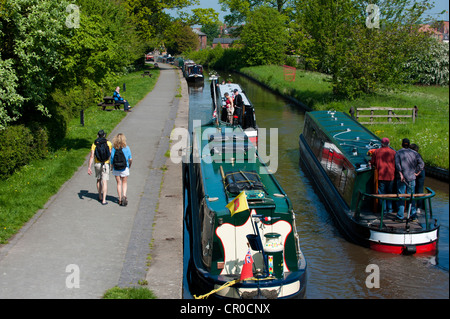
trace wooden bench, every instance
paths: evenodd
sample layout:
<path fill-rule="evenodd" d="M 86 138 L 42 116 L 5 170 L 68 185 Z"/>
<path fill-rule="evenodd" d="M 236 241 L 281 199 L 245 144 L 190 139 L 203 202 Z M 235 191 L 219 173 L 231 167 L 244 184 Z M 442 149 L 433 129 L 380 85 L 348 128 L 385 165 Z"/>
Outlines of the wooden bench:
<path fill-rule="evenodd" d="M 113 97 L 109 96 L 107 96 L 103 98 L 103 102 L 97 103 L 99 104 L 97 105 L 102 107 L 102 110 L 106 110 L 108 108 L 112 108 L 118 110 L 120 110 L 122 104 L 115 101 Z"/>
<path fill-rule="evenodd" d="M 143 77 L 147 76 L 152 77 L 152 73 L 151 75 L 150 71 L 144 71 L 144 73 L 142 73 L 142 77 Z"/>

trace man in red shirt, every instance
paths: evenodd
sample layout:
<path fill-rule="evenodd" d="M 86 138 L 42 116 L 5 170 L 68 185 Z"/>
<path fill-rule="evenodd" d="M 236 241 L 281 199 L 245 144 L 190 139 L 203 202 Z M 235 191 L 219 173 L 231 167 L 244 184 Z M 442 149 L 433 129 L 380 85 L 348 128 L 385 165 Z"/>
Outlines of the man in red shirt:
<path fill-rule="evenodd" d="M 390 142 L 388 138 L 383 138 L 381 142 L 381 147 L 373 152 L 371 160 L 371 164 L 377 168 L 378 174 L 378 194 L 391 194 L 393 190 L 395 174 L 395 159 L 396 151 L 389 147 Z M 393 213 L 392 201 L 386 200 L 386 208 L 388 213 Z"/>

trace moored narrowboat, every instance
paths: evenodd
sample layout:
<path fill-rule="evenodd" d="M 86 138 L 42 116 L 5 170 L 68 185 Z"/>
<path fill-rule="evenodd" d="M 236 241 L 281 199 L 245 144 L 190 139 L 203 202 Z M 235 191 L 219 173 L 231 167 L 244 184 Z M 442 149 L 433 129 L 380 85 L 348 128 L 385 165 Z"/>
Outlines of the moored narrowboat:
<path fill-rule="evenodd" d="M 299 138 L 300 162 L 313 181 L 321 197 L 334 218 L 338 227 L 342 231 L 346 238 L 354 242 L 378 251 L 402 254 L 411 254 L 435 251 L 438 239 L 439 225 L 437 220 L 432 213 L 431 199 L 435 194 L 429 187 L 425 194 L 377 194 L 376 178 L 375 169 L 370 164 L 370 151 L 381 147 L 380 139 L 355 120 L 345 113 L 333 111 L 315 111 L 306 113 L 303 132 Z M 405 210 L 419 200 L 424 201 L 426 207 L 417 214 L 417 219 L 398 222 L 395 218 L 395 214 L 386 212 L 385 208 L 387 199 L 393 201 L 394 205 L 400 201 L 406 201 Z"/>
<path fill-rule="evenodd" d="M 203 71 L 203 66 L 195 63 L 194 61 L 190 60 L 185 60 L 183 66 L 182 71 L 186 81 L 191 82 L 197 82 L 202 81 L 204 80 Z"/>
<path fill-rule="evenodd" d="M 210 123 L 193 129 L 190 150 L 183 162 L 183 184 L 185 188 L 185 221 L 190 239 L 190 258 L 188 272 L 191 293 L 197 298 L 211 295 L 218 298 L 299 298 L 304 297 L 306 286 L 306 260 L 300 248 L 300 243 L 295 221 L 295 213 L 288 197 L 274 177 L 260 160 L 255 147 L 239 127 L 231 127 L 219 122 L 211 121 Z"/>
<path fill-rule="evenodd" d="M 224 122 L 227 122 L 227 114 L 225 94 L 226 93 L 235 100 L 235 92 L 239 93 L 242 99 L 242 111 L 239 115 L 235 109 L 234 115 L 233 124 L 239 124 L 252 143 L 257 147 L 258 145 L 258 127 L 256 123 L 255 108 L 239 84 L 233 83 L 226 83 L 218 84 L 218 78 L 213 78 L 211 87 L 212 89 L 213 106 L 217 118 Z M 241 115 L 241 119 L 237 117 Z"/>

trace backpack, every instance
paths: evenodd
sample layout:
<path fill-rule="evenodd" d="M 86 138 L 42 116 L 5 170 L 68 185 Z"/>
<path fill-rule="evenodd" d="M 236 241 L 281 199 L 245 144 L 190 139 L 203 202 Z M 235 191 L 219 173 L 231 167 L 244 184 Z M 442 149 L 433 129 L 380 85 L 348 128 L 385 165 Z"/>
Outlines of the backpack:
<path fill-rule="evenodd" d="M 103 163 L 109 160 L 111 154 L 110 151 L 109 147 L 107 143 L 107 139 L 105 138 L 97 138 L 94 143 L 95 143 L 96 148 L 95 149 L 95 156 L 99 162 Z"/>
<path fill-rule="evenodd" d="M 120 149 L 116 149 L 115 152 L 113 160 L 113 166 L 114 170 L 121 171 L 126 169 L 127 167 L 127 161 L 122 149 L 121 147 Z"/>

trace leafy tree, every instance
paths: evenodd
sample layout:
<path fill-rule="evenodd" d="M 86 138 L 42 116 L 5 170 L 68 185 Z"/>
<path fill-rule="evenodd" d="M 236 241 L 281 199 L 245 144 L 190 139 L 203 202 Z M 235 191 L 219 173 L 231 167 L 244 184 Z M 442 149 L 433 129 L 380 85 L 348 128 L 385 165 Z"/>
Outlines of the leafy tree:
<path fill-rule="evenodd" d="M 285 17 L 276 10 L 268 7 L 260 7 L 248 15 L 247 21 L 242 31 L 240 43 L 244 45 L 243 52 L 243 60 L 249 65 L 277 64 L 284 60 L 284 56 L 287 39 L 287 33 L 285 25 Z"/>
<path fill-rule="evenodd" d="M 192 14 L 180 11 L 178 13 L 180 17 L 179 19 L 185 23 L 189 25 L 214 25 L 220 23 L 219 19 L 219 15 L 214 9 L 210 8 L 197 8 L 191 10 Z"/>
<path fill-rule="evenodd" d="M 441 42 L 433 38 L 429 38 L 429 45 L 422 46 L 422 49 L 415 54 L 403 67 L 410 72 L 408 72 L 411 81 L 414 83 L 429 85 L 449 85 L 449 43 Z"/>
<path fill-rule="evenodd" d="M 199 45 L 199 42 L 197 34 L 195 34 L 189 26 L 180 21 L 176 21 L 169 26 L 164 33 L 165 45 L 169 53 L 173 55 L 182 53 L 183 52 L 197 49 Z"/>
<path fill-rule="evenodd" d="M 0 131 L 6 128 L 7 124 L 11 122 L 15 121 L 20 118 L 21 112 L 20 113 L 24 100 L 24 98 L 16 91 L 18 86 L 18 79 L 16 73 L 12 67 L 13 63 L 13 59 L 2 60 L 0 55 Z"/>
<path fill-rule="evenodd" d="M 297 21 L 311 45 L 305 49 L 306 57 L 314 57 L 318 60 L 317 69 L 322 72 L 332 74 L 334 94 L 349 98 L 353 98 L 361 94 L 374 92 L 382 85 L 395 85 L 404 82 L 408 77 L 402 65 L 410 58 L 411 54 L 424 45 L 426 37 L 418 32 L 416 24 L 426 9 L 430 7 L 428 0 L 383 0 L 370 2 L 379 5 L 380 11 L 378 28 L 366 22 L 369 17 L 366 11 L 368 1 L 360 1 L 344 0 L 337 2 L 329 0 L 297 1 L 296 14 Z"/>
<path fill-rule="evenodd" d="M 199 0 L 161 0 L 157 1 L 153 0 L 123 0 L 122 4 L 126 9 L 130 17 L 133 21 L 138 31 L 146 41 L 151 41 L 156 37 L 162 36 L 166 28 L 170 27 L 172 20 L 169 14 L 164 11 L 166 9 L 181 9 L 194 4 L 199 4 Z"/>
<path fill-rule="evenodd" d="M 250 13 L 258 8 L 263 6 L 273 8 L 280 13 L 286 14 L 291 11 L 294 7 L 294 0 L 254 0 L 250 1 L 246 0 L 218 0 L 222 7 L 222 10 L 231 12 L 226 17 L 225 15 L 225 20 L 228 24 L 233 25 L 244 23 Z"/>
<path fill-rule="evenodd" d="M 15 120 L 25 113 L 48 115 L 48 109 L 43 105 L 62 64 L 61 53 L 60 49 L 67 41 L 62 31 L 65 27 L 67 1 L 15 0 L 7 0 L 2 4 L 0 18 L 0 55 L 3 60 L 0 64 L 1 73 L 6 76 L 0 89 L 3 93 L 0 113 L 2 117 L 0 120 L 3 126 L 8 122 Z"/>
<path fill-rule="evenodd" d="M 205 24 L 203 25 L 202 26 L 201 31 L 206 34 L 207 38 L 207 42 L 210 46 L 211 45 L 214 39 L 218 37 L 220 32 L 219 29 L 219 24 Z"/>

